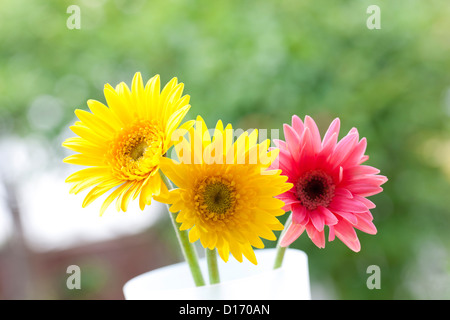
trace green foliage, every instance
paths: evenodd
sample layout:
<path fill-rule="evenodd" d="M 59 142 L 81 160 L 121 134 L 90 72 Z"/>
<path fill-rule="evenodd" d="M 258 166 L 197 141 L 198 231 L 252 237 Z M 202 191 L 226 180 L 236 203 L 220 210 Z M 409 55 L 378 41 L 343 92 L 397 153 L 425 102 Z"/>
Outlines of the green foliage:
<path fill-rule="evenodd" d="M 133 74 L 140 70 L 146 79 L 158 73 L 164 83 L 174 76 L 185 83 L 185 92 L 191 96 L 190 119 L 202 114 L 210 127 L 219 119 L 236 127 L 278 129 L 294 115 L 312 115 L 323 132 L 334 117 L 341 117 L 343 133 L 355 126 L 368 140 L 369 164 L 379 168 L 389 179 L 384 192 L 372 198 L 378 207 L 372 211 L 379 232 L 375 237 L 359 233 L 363 250 L 354 254 L 337 239 L 319 251 L 304 234 L 294 245 L 308 252 L 312 282 L 321 284 L 337 298 L 377 299 L 410 298 L 428 298 L 411 289 L 411 284 L 419 285 L 427 279 L 427 270 L 418 269 L 417 274 L 407 276 L 413 265 L 422 259 L 420 248 L 426 243 L 445 249 L 444 261 L 435 261 L 448 267 L 450 235 L 449 186 L 449 153 L 441 152 L 440 145 L 449 143 L 449 106 L 450 66 L 449 18 L 450 8 L 448 1 L 318 1 L 190 1 L 162 0 L 129 2 L 124 0 L 74 1 L 81 8 L 81 30 L 71 30 L 66 27 L 68 1 L 30 1 L 18 0 L 0 2 L 0 134 L 34 135 L 53 139 L 74 121 L 74 108 L 87 109 L 86 100 L 95 99 L 104 102 L 102 88 L 105 83 L 131 82 Z M 366 27 L 367 7 L 375 3 L 381 7 L 381 30 L 370 30 Z M 368 290 L 366 268 L 372 264 L 380 265 L 382 290 Z"/>

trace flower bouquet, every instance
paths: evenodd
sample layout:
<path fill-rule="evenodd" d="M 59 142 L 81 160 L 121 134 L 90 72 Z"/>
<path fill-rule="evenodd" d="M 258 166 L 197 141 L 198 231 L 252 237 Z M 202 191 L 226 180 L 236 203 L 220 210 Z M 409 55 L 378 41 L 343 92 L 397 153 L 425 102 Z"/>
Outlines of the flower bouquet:
<path fill-rule="evenodd" d="M 115 199 L 117 211 L 126 211 L 130 201 L 138 198 L 141 211 L 154 200 L 167 204 L 170 216 L 185 259 L 183 263 L 156 270 L 131 280 L 124 288 L 126 298 L 171 299 L 243 299 L 310 298 L 307 257 L 301 250 L 287 249 L 305 230 L 310 239 L 320 248 L 325 247 L 325 225 L 329 229 L 328 242 L 337 237 L 353 251 L 360 251 L 360 244 L 355 229 L 371 234 L 377 233 L 370 210 L 376 206 L 367 197 L 382 192 L 381 185 L 388 180 L 376 168 L 362 164 L 369 158 L 365 154 L 367 143 L 365 138 L 360 139 L 357 129 L 353 129 L 339 141 L 340 119 L 334 119 L 322 139 L 315 121 L 307 115 L 303 122 L 297 115 L 293 115 L 291 125 L 284 124 L 284 140 L 274 140 L 275 147 L 271 147 L 271 140 L 258 141 L 258 131 L 236 133 L 231 124 L 224 125 L 219 119 L 214 129 L 209 130 L 201 116 L 193 120 L 182 123 L 190 107 L 188 94 L 183 96 L 184 85 L 174 78 L 160 90 L 160 79 L 157 74 L 144 85 L 140 72 L 136 73 L 130 88 L 123 82 L 114 88 L 108 84 L 103 88 L 107 105 L 90 99 L 87 103 L 91 112 L 80 110 L 74 111 L 79 119 L 71 128 L 77 137 L 67 139 L 62 145 L 78 153 L 63 159 L 66 163 L 87 166 L 69 176 L 66 181 L 72 184 L 70 192 L 76 193 L 91 187 L 81 206 L 86 206 L 104 194 L 110 192 L 102 204 L 100 215 Z M 281 232 L 275 249 L 265 249 L 262 239 L 277 241 L 274 231 Z M 200 260 L 193 245 L 198 240 L 205 249 L 205 258 Z M 290 214 L 284 226 L 277 218 L 286 213 Z"/>

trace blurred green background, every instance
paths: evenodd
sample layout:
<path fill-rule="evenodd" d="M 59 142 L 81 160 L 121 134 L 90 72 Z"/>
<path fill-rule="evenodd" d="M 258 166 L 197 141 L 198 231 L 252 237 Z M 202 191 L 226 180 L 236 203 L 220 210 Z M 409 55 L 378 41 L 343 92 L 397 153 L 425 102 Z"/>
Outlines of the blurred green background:
<path fill-rule="evenodd" d="M 450 208 L 450 4 L 447 0 L 415 1 L 207 1 L 145 0 L 45 1 L 6 0 L 0 3 L 0 133 L 2 141 L 38 140 L 44 146 L 48 161 L 40 163 L 39 170 L 62 165 L 61 160 L 66 154 L 60 146 L 75 119 L 73 111 L 77 108 L 87 109 L 86 100 L 93 99 L 105 102 L 102 90 L 105 83 L 130 82 L 135 72 L 141 71 L 145 80 L 158 73 L 164 83 L 175 76 L 185 84 L 185 93 L 191 96 L 191 109 L 187 117 L 194 119 L 200 113 L 211 127 L 219 119 L 238 128 L 281 129 L 293 114 L 313 116 L 322 132 L 335 117 L 340 117 L 342 125 L 341 137 L 354 126 L 368 139 L 369 164 L 378 168 L 389 178 L 382 194 L 371 197 L 378 207 L 372 211 L 378 232 L 375 236 L 358 233 L 362 246 L 361 252 L 354 253 L 338 240 L 327 244 L 325 249 L 317 249 L 305 234 L 293 245 L 308 253 L 313 298 L 336 299 L 450 299 Z M 98 255 L 89 264 L 92 283 L 85 285 L 79 296 L 52 288 L 38 281 L 30 298 L 112 298 L 98 294 L 108 280 L 116 277 L 113 270 L 105 270 Z M 369 30 L 366 25 L 369 4 L 381 7 L 381 29 Z M 381 271 L 381 289 L 368 290 L 366 268 L 377 264 Z M 69 29 L 66 24 L 71 15 L 66 9 L 71 5 L 78 5 L 81 13 L 81 29 Z M 163 219 L 148 232 L 162 232 L 171 226 Z M 0 248 L 0 253 L 14 246 L 14 233 Z M 166 258 L 160 251 L 160 265 L 176 260 L 176 254 Z M 64 282 L 65 269 L 53 274 Z M 5 290 L 0 290 L 0 298 L 10 299 Z"/>

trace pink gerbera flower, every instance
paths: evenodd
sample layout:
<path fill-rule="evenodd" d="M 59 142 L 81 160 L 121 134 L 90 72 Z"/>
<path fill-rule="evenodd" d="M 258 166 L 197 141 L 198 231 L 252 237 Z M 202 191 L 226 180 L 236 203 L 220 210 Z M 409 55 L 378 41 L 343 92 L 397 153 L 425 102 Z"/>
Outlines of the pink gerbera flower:
<path fill-rule="evenodd" d="M 336 236 L 353 251 L 358 252 L 360 248 L 360 243 L 354 228 L 358 229 L 369 234 L 376 234 L 377 230 L 372 221 L 373 217 L 369 209 L 375 208 L 374 203 L 365 198 L 379 193 L 383 190 L 380 186 L 388 180 L 385 176 L 378 175 L 379 170 L 370 166 L 362 165 L 369 157 L 364 155 L 367 144 L 366 138 L 359 139 L 357 128 L 352 128 L 348 134 L 338 142 L 338 136 L 340 128 L 340 121 L 337 117 L 331 124 L 322 140 L 316 124 L 311 117 L 306 116 L 304 122 L 295 114 L 292 119 L 292 126 L 284 124 L 284 133 L 286 141 L 273 140 L 280 150 L 278 165 L 284 175 L 288 176 L 288 181 L 294 184 L 293 188 L 276 197 L 285 202 L 285 211 L 292 211 L 292 221 L 281 240 L 281 246 L 288 246 L 300 236 L 305 230 L 312 241 L 320 248 L 325 248 L 325 236 L 324 227 L 328 225 L 329 231 L 328 241 L 332 241 Z"/>

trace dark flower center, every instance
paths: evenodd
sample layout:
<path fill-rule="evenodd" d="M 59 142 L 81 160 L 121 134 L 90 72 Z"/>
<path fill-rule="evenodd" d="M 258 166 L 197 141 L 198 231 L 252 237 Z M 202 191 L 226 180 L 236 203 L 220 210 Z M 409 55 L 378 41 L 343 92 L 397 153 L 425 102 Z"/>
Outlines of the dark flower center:
<path fill-rule="evenodd" d="M 212 219 L 215 221 L 219 219 L 224 219 L 233 214 L 237 203 L 237 196 L 235 184 L 221 177 L 216 177 L 209 177 L 200 182 L 197 187 L 195 199 L 195 204 L 197 212 L 205 219 Z"/>
<path fill-rule="evenodd" d="M 311 211 L 316 209 L 319 206 L 327 207 L 330 203 L 334 195 L 335 186 L 331 177 L 327 174 L 320 170 L 313 170 L 307 172 L 302 176 L 299 179 L 296 184 L 296 192 L 297 198 L 305 208 Z"/>
<path fill-rule="evenodd" d="M 214 182 L 216 183 L 211 183 L 206 186 L 204 190 L 203 197 L 205 203 L 209 211 L 222 214 L 226 212 L 230 208 L 232 204 L 232 192 L 228 186 L 221 182 Z"/>
<path fill-rule="evenodd" d="M 142 158 L 148 146 L 148 145 L 145 140 L 140 142 L 133 147 L 131 149 L 129 154 L 131 158 L 135 161 L 140 160 L 138 159 Z"/>

